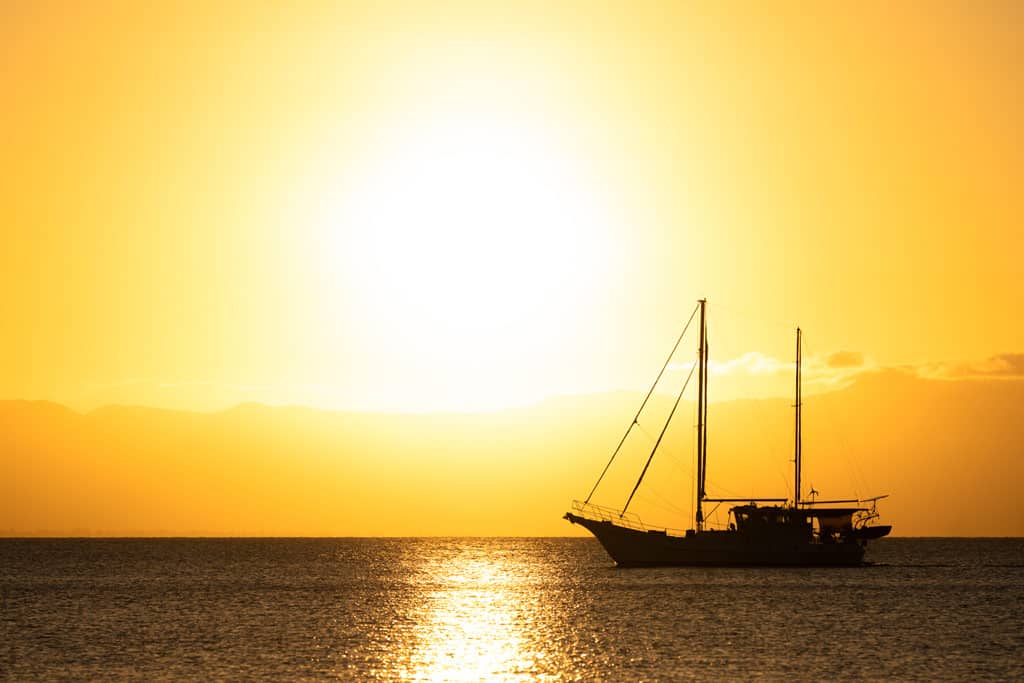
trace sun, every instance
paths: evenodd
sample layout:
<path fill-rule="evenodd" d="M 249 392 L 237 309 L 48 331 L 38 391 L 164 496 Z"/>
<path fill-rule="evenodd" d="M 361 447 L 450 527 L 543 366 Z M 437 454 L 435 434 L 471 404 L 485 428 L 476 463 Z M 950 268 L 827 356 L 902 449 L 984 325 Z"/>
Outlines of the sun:
<path fill-rule="evenodd" d="M 315 203 L 314 223 L 322 249 L 318 257 L 329 266 L 339 295 L 357 301 L 361 334 L 398 354 L 416 353 L 413 372 L 435 379 L 443 376 L 445 388 L 471 395 L 473 406 L 505 404 L 517 395 L 536 394 L 549 348 L 592 311 L 611 264 L 609 218 L 596 192 L 588 185 L 585 165 L 568 153 L 556 130 L 538 121 L 491 112 L 446 112 L 385 130 L 340 188 L 325 188 Z M 503 399 L 481 385 L 484 376 L 501 385 Z M 435 381 L 431 402 L 452 403 L 439 398 Z"/>

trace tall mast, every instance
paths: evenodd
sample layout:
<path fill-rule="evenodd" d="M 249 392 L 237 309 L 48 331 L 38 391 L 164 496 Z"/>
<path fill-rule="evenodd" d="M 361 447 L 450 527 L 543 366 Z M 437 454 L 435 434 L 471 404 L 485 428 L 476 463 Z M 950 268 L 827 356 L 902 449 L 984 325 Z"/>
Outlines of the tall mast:
<path fill-rule="evenodd" d="M 796 400 L 795 405 L 795 445 L 794 460 L 795 464 L 794 507 L 798 507 L 800 503 L 801 492 L 801 460 L 802 454 L 801 395 L 801 329 L 797 327 L 795 391 Z"/>
<path fill-rule="evenodd" d="M 699 303 L 700 307 L 700 332 L 698 354 L 698 401 L 697 446 L 696 501 L 696 530 L 700 532 L 703 528 L 702 500 L 705 496 L 704 485 L 704 469 L 706 444 L 705 419 L 706 393 L 706 329 L 705 313 L 706 299 L 700 299 Z"/>
<path fill-rule="evenodd" d="M 706 496 L 707 461 L 708 447 L 708 421 L 707 417 L 709 400 L 708 395 L 709 367 L 709 344 L 707 332 L 707 328 L 705 325 L 704 332 L 703 353 L 704 377 L 703 390 L 704 394 L 703 411 L 703 446 L 704 444 L 702 465 L 701 484 L 702 495 Z"/>

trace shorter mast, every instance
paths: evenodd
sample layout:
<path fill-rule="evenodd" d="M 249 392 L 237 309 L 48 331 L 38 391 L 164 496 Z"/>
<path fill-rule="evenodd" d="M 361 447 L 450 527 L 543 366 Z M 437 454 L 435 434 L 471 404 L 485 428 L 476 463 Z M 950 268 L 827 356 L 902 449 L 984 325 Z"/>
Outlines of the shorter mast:
<path fill-rule="evenodd" d="M 704 484 L 704 464 L 706 444 L 705 433 L 706 375 L 706 352 L 705 348 L 706 328 L 705 315 L 706 299 L 700 299 L 699 303 L 700 307 L 700 330 L 698 354 L 698 394 L 697 453 L 696 491 L 696 502 L 695 525 L 697 531 L 701 531 L 703 527 L 702 501 L 705 497 Z"/>
<path fill-rule="evenodd" d="M 802 454 L 801 395 L 801 330 L 798 326 L 797 330 L 796 353 L 795 395 L 796 399 L 795 406 L 795 442 L 794 461 L 795 465 L 794 472 L 795 479 L 794 486 L 794 507 L 798 507 L 800 503 Z"/>

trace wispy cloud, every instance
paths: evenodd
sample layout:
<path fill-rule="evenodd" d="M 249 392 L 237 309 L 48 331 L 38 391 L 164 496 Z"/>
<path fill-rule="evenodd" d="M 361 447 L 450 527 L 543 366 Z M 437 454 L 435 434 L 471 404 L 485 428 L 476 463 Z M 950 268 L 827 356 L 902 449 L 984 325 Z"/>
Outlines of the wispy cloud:
<path fill-rule="evenodd" d="M 802 374 L 807 381 L 830 384 L 845 381 L 855 374 L 870 369 L 871 364 L 866 361 L 863 353 L 851 351 L 837 351 L 828 354 L 805 357 L 802 364 Z M 765 355 L 759 352 L 748 352 L 734 358 L 720 361 L 712 360 L 708 363 L 713 374 L 729 376 L 734 375 L 764 376 L 792 375 L 795 370 L 795 361 L 783 360 Z"/>
<path fill-rule="evenodd" d="M 924 364 L 916 368 L 917 374 L 921 378 L 950 380 L 963 379 L 1020 379 L 1024 378 L 1024 353 L 1004 353 L 992 356 L 985 360 L 972 362 L 944 362 Z"/>
<path fill-rule="evenodd" d="M 827 366 L 834 369 L 859 368 L 864 365 L 864 357 L 862 353 L 851 351 L 837 351 L 826 356 L 825 361 Z"/>
<path fill-rule="evenodd" d="M 716 398 L 750 398 L 788 396 L 792 391 L 795 368 L 795 360 L 778 358 L 755 351 L 751 351 L 732 358 L 709 360 L 709 369 L 714 378 L 714 391 Z M 804 356 L 802 366 L 803 385 L 806 391 L 813 393 L 838 389 L 851 383 L 858 374 L 878 368 L 861 352 L 842 350 L 819 355 Z M 693 363 L 678 363 L 670 366 L 671 370 L 684 375 L 689 371 Z"/>

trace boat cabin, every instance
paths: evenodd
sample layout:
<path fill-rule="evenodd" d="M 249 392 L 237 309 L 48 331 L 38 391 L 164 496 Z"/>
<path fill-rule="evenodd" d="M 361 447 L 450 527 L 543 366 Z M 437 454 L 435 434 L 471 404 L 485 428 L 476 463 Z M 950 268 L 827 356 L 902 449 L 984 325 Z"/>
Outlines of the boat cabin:
<path fill-rule="evenodd" d="M 742 534 L 756 536 L 795 535 L 807 537 L 811 536 L 811 525 L 804 510 L 774 505 L 761 507 L 753 503 L 733 507 L 730 511 L 735 521 L 735 530 Z"/>
<path fill-rule="evenodd" d="M 798 535 L 809 539 L 814 538 L 823 543 L 843 542 L 853 539 L 854 514 L 865 508 L 821 508 L 776 506 L 759 506 L 754 503 L 734 507 L 730 510 L 737 532 L 758 537 L 785 535 Z"/>

